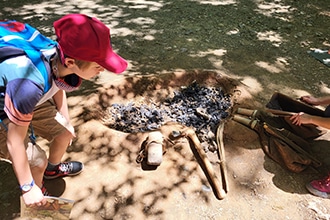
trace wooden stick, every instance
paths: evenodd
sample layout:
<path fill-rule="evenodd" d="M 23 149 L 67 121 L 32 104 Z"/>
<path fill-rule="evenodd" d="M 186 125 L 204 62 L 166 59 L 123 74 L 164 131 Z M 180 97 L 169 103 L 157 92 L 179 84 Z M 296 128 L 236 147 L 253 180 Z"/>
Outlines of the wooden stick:
<path fill-rule="evenodd" d="M 217 199 L 221 200 L 225 198 L 226 196 L 226 192 L 223 187 L 221 176 L 217 177 L 214 170 L 212 165 L 203 149 L 197 136 L 194 130 L 190 128 L 188 128 L 182 131 L 182 135 L 187 136 L 185 137 L 189 138 L 201 159 L 203 164 L 210 179 L 210 184 L 213 185 Z"/>
<path fill-rule="evenodd" d="M 297 113 L 285 111 L 272 109 L 266 109 L 266 111 L 278 116 L 284 116 L 282 117 L 287 116 L 292 116 L 296 114 L 297 114 Z"/>
<path fill-rule="evenodd" d="M 224 146 L 223 137 L 223 133 L 225 122 L 220 122 L 220 123 L 217 129 L 216 139 L 218 147 L 218 156 L 220 160 L 220 170 L 223 190 L 227 193 L 228 193 L 229 189 L 229 187 L 227 175 L 227 170 L 226 163 Z"/>

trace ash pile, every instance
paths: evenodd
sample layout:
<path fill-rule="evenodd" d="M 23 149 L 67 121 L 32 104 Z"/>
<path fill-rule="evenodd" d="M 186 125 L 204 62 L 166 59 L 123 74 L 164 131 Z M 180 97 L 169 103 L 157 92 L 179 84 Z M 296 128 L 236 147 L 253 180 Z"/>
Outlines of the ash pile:
<path fill-rule="evenodd" d="M 193 83 L 186 87 L 182 87 L 179 91 L 175 91 L 173 97 L 165 99 L 162 103 L 156 103 L 152 102 L 147 104 L 139 104 L 131 102 L 125 105 L 121 104 L 112 104 L 107 110 L 106 116 L 104 119 L 104 123 L 111 128 L 117 130 L 128 133 L 146 132 L 157 129 L 166 122 L 173 121 L 189 127 L 193 127 L 205 151 L 215 151 L 217 147 L 215 140 L 215 134 L 217 127 L 221 120 L 225 119 L 228 115 L 228 111 L 231 106 L 230 97 L 223 92 L 221 88 L 209 87 L 202 86 L 196 83 Z"/>

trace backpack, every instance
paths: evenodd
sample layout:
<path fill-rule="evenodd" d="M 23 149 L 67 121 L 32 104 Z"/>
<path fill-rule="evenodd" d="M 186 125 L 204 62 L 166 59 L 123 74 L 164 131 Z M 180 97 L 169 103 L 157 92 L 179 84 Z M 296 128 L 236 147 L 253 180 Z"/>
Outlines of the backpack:
<path fill-rule="evenodd" d="M 278 92 L 275 92 L 272 96 L 270 100 L 266 105 L 266 110 L 262 110 L 239 108 L 233 116 L 233 120 L 247 126 L 257 132 L 260 141 L 261 147 L 265 154 L 283 167 L 293 172 L 297 173 L 301 172 L 309 167 L 318 168 L 323 164 L 318 159 L 314 157 L 310 151 L 312 142 L 316 138 L 324 134 L 324 130 L 320 130 L 317 126 L 306 124 L 299 126 L 293 124 L 286 116 L 291 115 L 296 112 L 304 112 L 313 115 L 325 117 L 329 117 L 329 113 L 309 105 Z"/>
<path fill-rule="evenodd" d="M 0 21 L 0 63 L 9 58 L 18 56 L 25 55 L 29 58 L 38 69 L 41 73 L 46 82 L 48 79 L 48 74 L 46 66 L 46 60 L 42 53 L 43 50 L 47 50 L 58 46 L 57 42 L 54 41 L 48 38 L 43 35 L 37 30 L 28 24 L 21 23 L 14 20 L 9 20 L 5 21 Z M 45 93 L 50 89 L 50 85 L 46 84 L 44 90 Z"/>
<path fill-rule="evenodd" d="M 258 134 L 261 146 L 262 149 L 267 156 L 285 168 L 293 172 L 298 173 L 310 167 L 316 168 L 321 166 L 321 162 L 309 152 L 310 147 L 310 143 L 300 136 L 299 136 L 284 127 L 279 117 L 273 116 L 267 112 L 260 110 L 254 110 L 239 108 L 235 115 L 234 114 L 232 119 L 252 129 Z M 245 113 L 249 112 L 253 112 L 253 115 Z"/>

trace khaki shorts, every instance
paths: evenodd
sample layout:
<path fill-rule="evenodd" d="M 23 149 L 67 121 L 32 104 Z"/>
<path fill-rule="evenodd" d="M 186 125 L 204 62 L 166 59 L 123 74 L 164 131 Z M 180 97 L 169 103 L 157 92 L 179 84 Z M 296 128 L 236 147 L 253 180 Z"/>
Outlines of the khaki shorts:
<path fill-rule="evenodd" d="M 61 125 L 63 124 L 64 117 L 60 117 L 58 112 L 53 102 L 52 101 L 48 101 L 40 105 L 35 108 L 32 123 L 33 130 L 35 136 L 39 136 L 50 141 L 51 141 L 57 136 L 66 130 L 65 126 Z M 44 150 L 39 146 L 37 144 L 33 145 L 28 136 L 32 133 L 29 131 L 25 141 L 26 150 L 29 162 L 31 167 L 36 166 L 41 162 L 47 158 Z M 5 159 L 10 159 L 8 151 L 6 142 L 7 134 L 6 130 L 2 124 L 0 124 L 0 158 Z M 2 121 L 7 125 L 10 120 L 6 119 Z M 59 123 L 59 118 L 61 119 Z"/>

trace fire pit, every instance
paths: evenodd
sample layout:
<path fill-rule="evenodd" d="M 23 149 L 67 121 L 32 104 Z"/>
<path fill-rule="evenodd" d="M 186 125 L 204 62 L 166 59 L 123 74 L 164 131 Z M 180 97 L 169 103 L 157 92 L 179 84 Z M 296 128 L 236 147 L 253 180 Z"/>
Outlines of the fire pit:
<path fill-rule="evenodd" d="M 161 102 L 157 103 L 152 102 L 147 104 L 140 104 L 132 102 L 125 104 L 113 104 L 107 108 L 106 116 L 104 119 L 104 123 L 111 128 L 124 132 L 129 133 L 145 132 L 157 129 L 166 122 L 173 121 L 189 127 L 193 127 L 205 151 L 210 151 L 214 152 L 217 148 L 215 141 L 215 133 L 217 126 L 222 120 L 228 116 L 228 110 L 231 106 L 230 96 L 224 93 L 221 88 L 202 86 L 195 82 L 186 87 L 183 87 L 179 90 L 174 92 L 173 97 L 167 98 Z"/>

